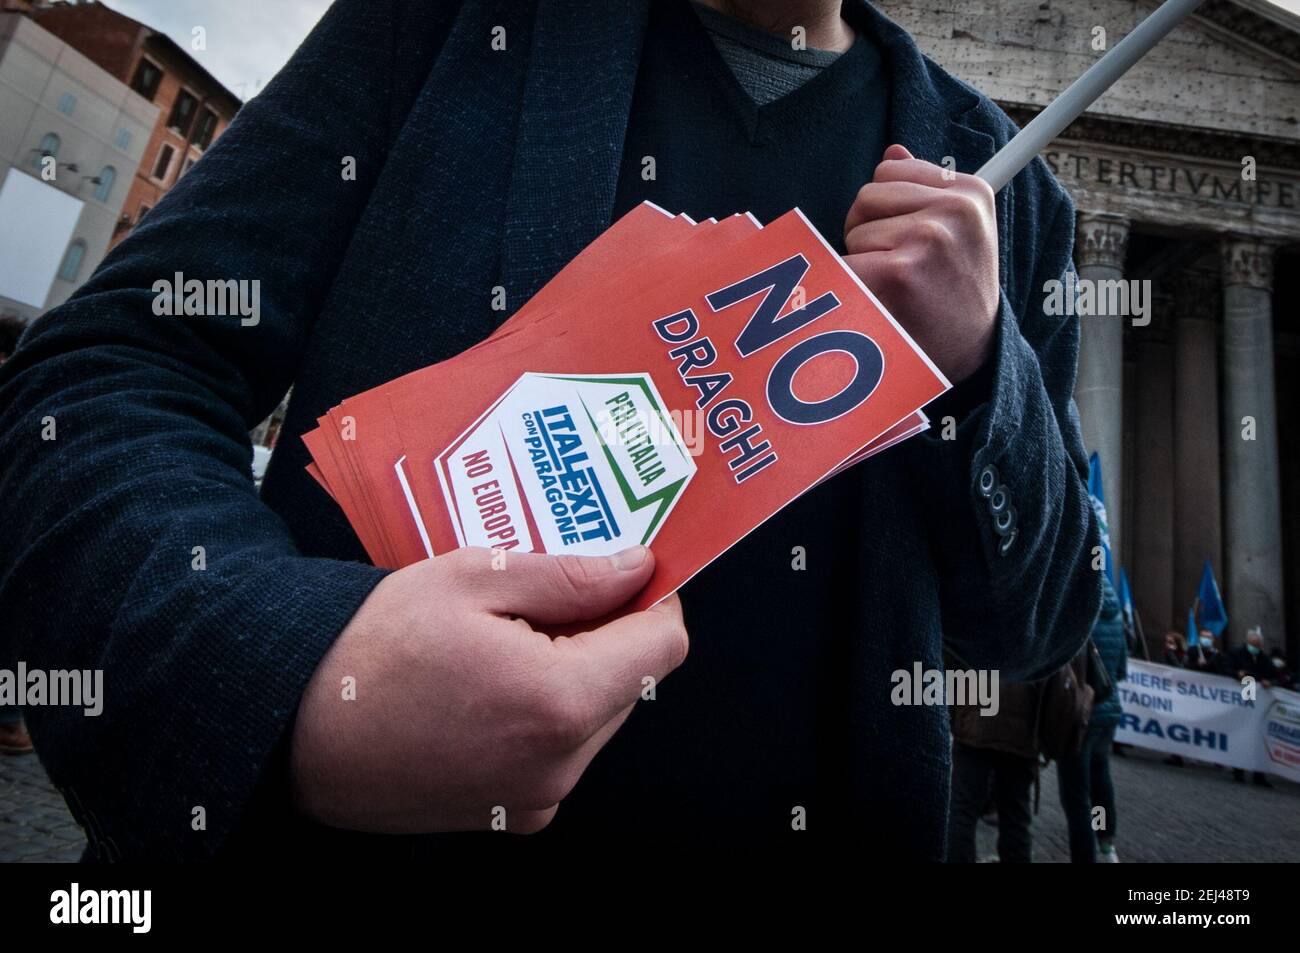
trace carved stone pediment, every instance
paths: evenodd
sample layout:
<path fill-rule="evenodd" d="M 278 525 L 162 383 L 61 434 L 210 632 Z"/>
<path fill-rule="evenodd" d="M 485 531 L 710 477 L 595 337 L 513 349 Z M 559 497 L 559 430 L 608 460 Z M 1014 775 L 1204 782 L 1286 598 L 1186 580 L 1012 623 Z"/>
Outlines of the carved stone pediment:
<path fill-rule="evenodd" d="M 1255 165 L 1253 169 L 1240 161 L 1206 160 L 1194 154 L 1152 151 L 1077 139 L 1063 139 L 1053 143 L 1042 155 L 1052 170 L 1071 193 L 1080 208 L 1122 215 L 1139 224 L 1183 232 L 1200 231 L 1209 234 L 1242 233 L 1284 242 L 1300 239 L 1300 170 Z"/>
<path fill-rule="evenodd" d="M 1043 153 L 1045 159 L 1082 209 L 1122 216 L 1147 229 L 1220 235 L 1235 233 L 1284 242 L 1300 240 L 1300 18 L 1261 0 L 1208 0 L 1195 14 L 1178 27 Z M 937 4 L 930 0 L 877 0 L 877 5 L 908 28 L 928 55 L 993 98 L 1023 126 L 1157 6 L 1155 0 L 1008 0 L 991 5 Z"/>
<path fill-rule="evenodd" d="M 1091 116 L 1120 121 L 1167 125 L 1300 145 L 1300 17 L 1257 0 L 1210 0 L 1172 32 L 1089 110 Z M 1159 6 L 1156 0 L 1001 0 L 996 4 L 937 3 L 932 0 L 875 0 L 876 6 L 907 28 L 928 55 L 999 103 L 1034 110 L 1044 107 Z"/>

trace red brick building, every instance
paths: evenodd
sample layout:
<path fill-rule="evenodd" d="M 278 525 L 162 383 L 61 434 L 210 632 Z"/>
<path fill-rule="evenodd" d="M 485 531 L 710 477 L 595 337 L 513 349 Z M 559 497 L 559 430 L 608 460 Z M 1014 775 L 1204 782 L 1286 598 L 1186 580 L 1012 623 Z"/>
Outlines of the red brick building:
<path fill-rule="evenodd" d="M 160 108 L 159 117 L 128 195 L 110 247 L 120 242 L 230 124 L 242 103 L 192 57 L 186 49 L 162 33 L 92 0 L 0 0 L 3 8 L 22 12 Z"/>

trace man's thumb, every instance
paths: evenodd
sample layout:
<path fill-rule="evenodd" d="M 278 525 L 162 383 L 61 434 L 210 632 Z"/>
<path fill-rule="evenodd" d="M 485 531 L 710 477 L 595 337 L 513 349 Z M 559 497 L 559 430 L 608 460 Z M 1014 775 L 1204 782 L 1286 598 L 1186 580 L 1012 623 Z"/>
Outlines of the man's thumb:
<path fill-rule="evenodd" d="M 540 554 L 508 554 L 501 569 L 489 571 L 488 589 L 481 589 L 487 609 L 521 617 L 533 623 L 556 624 L 599 618 L 625 604 L 642 589 L 653 573 L 655 559 L 647 547 L 637 546 L 608 557 L 555 556 Z"/>
<path fill-rule="evenodd" d="M 883 156 L 882 161 L 890 161 L 907 160 L 915 158 L 906 147 L 900 144 L 892 144 L 887 149 Z"/>

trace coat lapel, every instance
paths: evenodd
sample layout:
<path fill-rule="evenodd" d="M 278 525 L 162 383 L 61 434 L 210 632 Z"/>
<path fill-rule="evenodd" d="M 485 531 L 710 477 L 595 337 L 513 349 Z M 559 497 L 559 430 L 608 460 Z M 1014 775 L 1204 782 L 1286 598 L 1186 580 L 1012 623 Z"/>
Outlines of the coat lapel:
<path fill-rule="evenodd" d="M 500 277 L 512 313 L 610 224 L 624 141 L 650 0 L 539 0 L 507 204 Z"/>

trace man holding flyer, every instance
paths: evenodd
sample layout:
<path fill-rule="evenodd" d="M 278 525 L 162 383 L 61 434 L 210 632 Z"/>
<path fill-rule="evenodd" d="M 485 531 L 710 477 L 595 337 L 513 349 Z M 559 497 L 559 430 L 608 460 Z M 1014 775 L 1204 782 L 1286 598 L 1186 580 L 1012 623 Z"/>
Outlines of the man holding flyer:
<path fill-rule="evenodd" d="M 881 854 L 942 859 L 950 759 L 945 703 L 898 704 L 895 674 L 943 669 L 942 652 L 1005 679 L 1040 678 L 1072 657 L 1090 630 L 1101 597 L 1085 458 L 1072 401 L 1079 328 L 1044 311 L 1045 286 L 1071 269 L 1074 208 L 1040 161 L 997 194 L 974 174 L 1015 131 L 995 105 L 923 58 L 908 35 L 862 0 L 633 0 L 557 3 L 338 0 L 289 65 L 69 302 L 39 321 L 0 373 L 0 613 L 28 667 L 104 669 L 103 715 L 29 708 L 36 746 L 102 857 L 433 856 L 428 834 L 467 830 L 543 831 L 543 838 L 630 835 L 863 838 Z M 687 494 L 645 545 L 587 558 L 468 546 L 388 572 L 373 565 L 393 534 L 375 521 L 377 482 L 337 483 L 359 465 L 300 442 L 337 406 L 434 365 L 439 388 L 394 393 L 384 416 L 353 416 L 356 442 L 375 440 L 372 422 L 456 437 L 475 419 L 446 419 L 459 394 L 509 404 L 503 361 L 546 360 L 530 374 L 652 372 L 652 367 L 567 367 L 657 333 L 660 351 L 702 344 L 671 298 L 680 289 L 719 361 L 751 360 L 784 369 L 792 406 L 764 420 L 784 457 L 711 504 Z M 881 328 L 881 383 L 813 438 L 798 408 L 815 405 L 801 367 L 781 364 L 787 341 L 857 315 Z M 564 299 L 493 332 L 645 201 L 677 215 L 682 227 L 747 231 L 699 267 L 654 247 L 629 246 Z M 260 315 L 159 314 L 155 284 L 174 275 L 260 283 Z M 860 415 L 890 400 L 904 359 L 924 400 L 931 428 L 864 460 L 878 427 L 843 445 Z M 789 237 L 803 249 L 798 281 L 750 287 L 726 263 Z M 289 416 L 259 499 L 248 476 L 247 435 L 293 384 Z M 692 538 L 711 546 L 679 593 L 645 606 L 634 601 Z M 426 444 L 398 470 L 424 531 L 440 499 Z M 571 414 L 520 403 L 548 435 L 576 426 Z M 652 387 L 671 411 L 691 411 L 683 380 Z M 723 446 L 710 435 L 698 468 Z"/>

